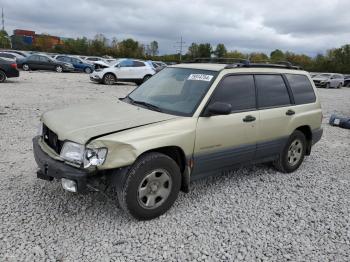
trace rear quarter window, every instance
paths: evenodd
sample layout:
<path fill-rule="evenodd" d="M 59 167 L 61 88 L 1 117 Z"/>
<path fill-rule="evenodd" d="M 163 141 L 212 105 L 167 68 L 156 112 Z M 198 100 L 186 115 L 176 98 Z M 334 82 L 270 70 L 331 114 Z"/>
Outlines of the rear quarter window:
<path fill-rule="evenodd" d="M 288 81 L 294 97 L 295 103 L 296 104 L 298 105 L 303 104 L 312 103 L 316 101 L 316 97 L 312 86 L 307 76 L 303 75 L 289 74 L 285 75 Z"/>

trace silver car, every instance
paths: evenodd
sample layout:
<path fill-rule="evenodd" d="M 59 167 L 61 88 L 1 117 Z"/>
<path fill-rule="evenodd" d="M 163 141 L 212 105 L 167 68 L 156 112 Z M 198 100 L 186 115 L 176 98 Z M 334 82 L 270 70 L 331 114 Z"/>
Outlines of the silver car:
<path fill-rule="evenodd" d="M 344 87 L 344 77 L 342 74 L 328 73 L 322 73 L 317 75 L 312 78 L 314 83 L 316 87 L 331 88 L 341 88 L 343 85 Z"/>

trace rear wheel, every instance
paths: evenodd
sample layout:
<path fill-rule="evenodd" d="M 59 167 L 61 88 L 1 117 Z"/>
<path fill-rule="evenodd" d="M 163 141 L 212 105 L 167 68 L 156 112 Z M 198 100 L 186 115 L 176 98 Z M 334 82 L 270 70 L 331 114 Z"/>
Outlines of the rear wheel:
<path fill-rule="evenodd" d="M 55 71 L 59 73 L 63 72 L 63 67 L 59 65 L 58 64 L 55 68 Z"/>
<path fill-rule="evenodd" d="M 24 71 L 29 71 L 30 69 L 29 65 L 28 64 L 24 64 L 23 63 L 22 68 Z"/>
<path fill-rule="evenodd" d="M 274 162 L 274 165 L 276 169 L 284 173 L 289 173 L 294 171 L 299 168 L 304 159 L 307 146 L 305 135 L 304 135 L 301 131 L 297 130 L 292 133 L 285 147 L 279 157 L 279 159 Z"/>
<path fill-rule="evenodd" d="M 116 82 L 116 78 L 113 74 L 109 73 L 108 73 L 104 75 L 103 79 L 103 83 L 107 85 L 112 85 Z"/>
<path fill-rule="evenodd" d="M 173 204 L 177 198 L 181 184 L 181 175 L 179 166 L 177 165 L 175 161 L 166 155 L 154 152 L 143 155 L 135 162 L 129 171 L 125 180 L 117 190 L 119 203 L 122 208 L 136 219 L 143 220 L 148 220 L 159 216 L 166 212 Z"/>
<path fill-rule="evenodd" d="M 148 75 L 144 76 L 144 77 L 142 81 L 143 84 L 145 82 L 152 77 L 151 75 Z"/>
<path fill-rule="evenodd" d="M 336 87 L 338 88 L 341 88 L 342 87 L 342 83 L 338 83 L 340 84 Z"/>
<path fill-rule="evenodd" d="M 0 71 L 0 83 L 3 83 L 6 79 L 7 77 L 5 73 L 1 70 Z"/>

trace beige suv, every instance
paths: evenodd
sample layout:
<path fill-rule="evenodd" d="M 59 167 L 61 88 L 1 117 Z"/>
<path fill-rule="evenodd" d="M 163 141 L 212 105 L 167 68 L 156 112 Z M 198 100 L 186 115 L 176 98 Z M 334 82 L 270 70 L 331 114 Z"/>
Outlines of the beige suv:
<path fill-rule="evenodd" d="M 115 188 L 121 207 L 135 218 L 143 220 L 155 218 L 168 210 L 176 199 L 180 190 L 188 192 L 191 181 L 244 165 L 271 161 L 280 172 L 293 172 L 302 164 L 305 155 L 311 154 L 311 148 L 322 136 L 321 122 L 322 118 L 321 106 L 313 83 L 308 73 L 288 65 L 251 64 L 246 63 L 222 64 L 200 63 L 182 64 L 166 68 L 137 88 L 124 98 L 67 108 L 48 112 L 42 115 L 42 134 L 33 139 L 35 159 L 39 167 L 38 178 L 49 180 L 60 179 L 64 189 L 73 192 L 82 192 L 89 189 L 98 190 L 107 186 Z"/>

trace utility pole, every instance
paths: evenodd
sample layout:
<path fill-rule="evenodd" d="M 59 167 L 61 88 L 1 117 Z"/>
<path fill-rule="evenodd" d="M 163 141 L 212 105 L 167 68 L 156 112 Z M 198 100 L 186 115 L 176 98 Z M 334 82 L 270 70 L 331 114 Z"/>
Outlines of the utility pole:
<path fill-rule="evenodd" d="M 185 41 L 184 43 L 183 39 L 181 35 L 180 40 L 179 42 L 176 42 L 178 50 L 177 48 L 177 50 L 179 53 L 179 60 L 181 63 L 182 57 L 182 52 L 184 47 Z"/>
<path fill-rule="evenodd" d="M 2 31 L 5 31 L 5 27 L 4 16 L 4 11 L 2 7 Z"/>

